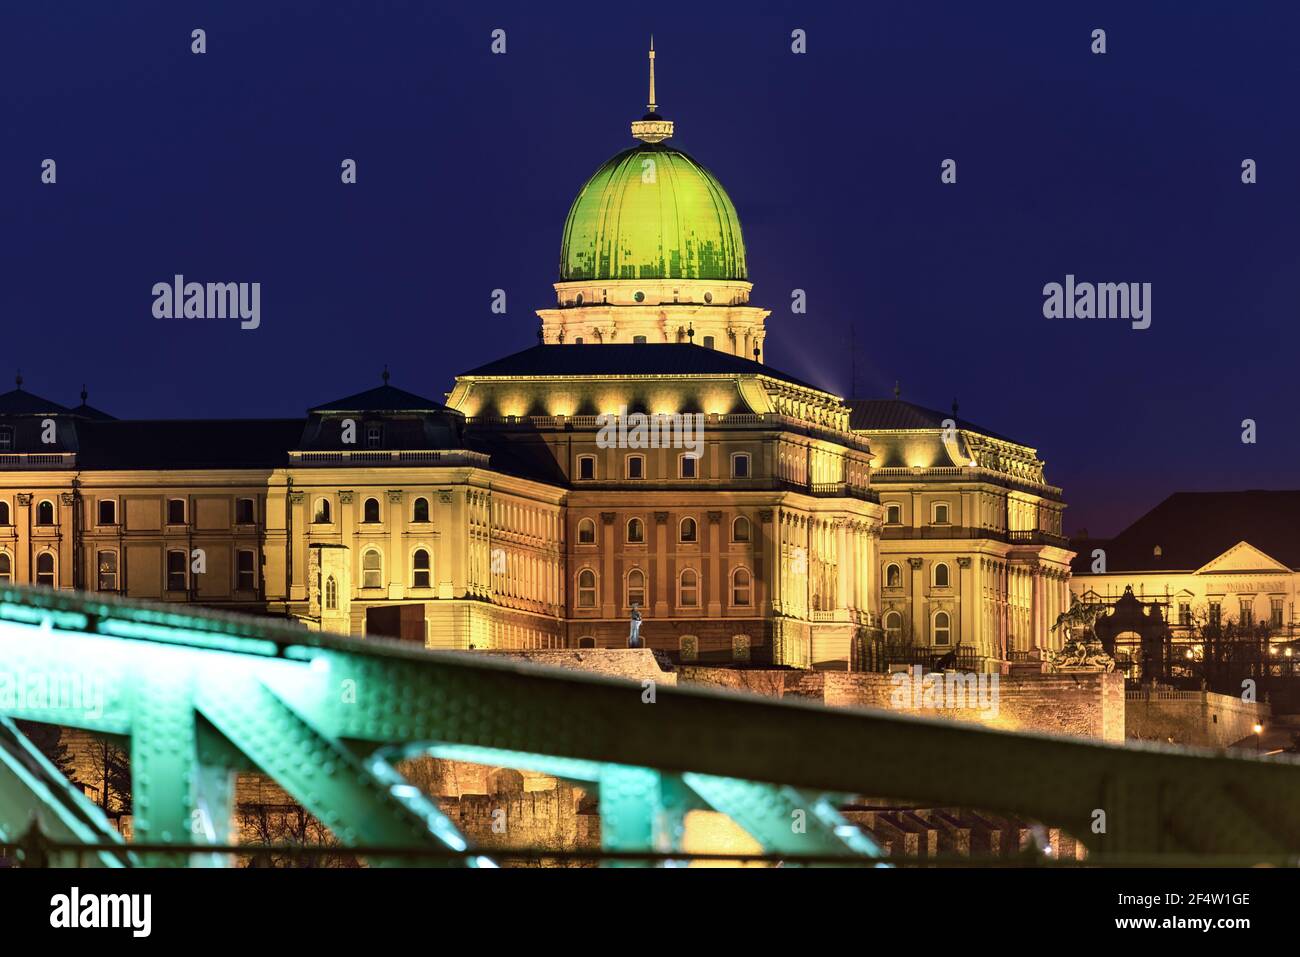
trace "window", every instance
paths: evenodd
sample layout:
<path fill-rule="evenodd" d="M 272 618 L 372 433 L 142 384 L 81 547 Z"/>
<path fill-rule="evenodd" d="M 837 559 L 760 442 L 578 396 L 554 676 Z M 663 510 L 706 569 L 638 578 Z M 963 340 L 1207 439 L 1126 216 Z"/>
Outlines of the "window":
<path fill-rule="evenodd" d="M 713 296 L 712 292 L 705 292 L 703 297 L 705 304 L 711 304 L 713 301 Z"/>
<path fill-rule="evenodd" d="M 368 448 L 375 449 L 382 448 L 383 444 L 383 428 L 382 424 L 376 423 L 368 423 L 366 426 L 366 444 Z"/>
<path fill-rule="evenodd" d="M 933 643 L 936 645 L 950 645 L 951 636 L 950 615 L 946 612 L 940 611 L 935 614 L 933 621 Z"/>
<path fill-rule="evenodd" d="M 0 501 L 0 526 L 6 526 L 10 525 L 10 507 L 8 502 Z"/>
<path fill-rule="evenodd" d="M 595 544 L 596 538 L 596 528 L 594 520 L 587 518 L 580 521 L 578 525 L 578 544 Z"/>
<path fill-rule="evenodd" d="M 1275 628 L 1281 628 L 1283 624 L 1283 598 L 1271 598 L 1270 627 Z"/>
<path fill-rule="evenodd" d="M 167 521 L 169 525 L 185 525 L 186 503 L 184 499 L 169 499 L 167 505 Z"/>
<path fill-rule="evenodd" d="M 249 498 L 238 498 L 235 503 L 236 507 L 236 516 L 235 520 L 237 524 L 255 524 L 255 504 L 253 499 Z"/>
<path fill-rule="evenodd" d="M 331 517 L 331 505 L 328 499 L 322 498 L 317 500 L 314 517 L 313 521 L 318 524 L 330 524 L 332 520 Z"/>
<path fill-rule="evenodd" d="M 429 514 L 429 502 L 427 498 L 419 497 L 415 499 L 413 506 L 413 521 L 417 523 L 426 523 L 430 521 Z"/>
<path fill-rule="evenodd" d="M 735 519 L 732 526 L 732 541 L 738 543 L 747 543 L 751 541 L 751 525 L 748 519 L 742 516 Z"/>
<path fill-rule="evenodd" d="M 933 518 L 933 524 L 941 525 L 945 525 L 949 524 L 949 505 L 946 503 L 937 503 L 934 505 Z"/>
<path fill-rule="evenodd" d="M 575 298 L 575 305 L 579 306 L 583 305 L 584 301 L 584 297 L 583 293 L 578 293 Z"/>
<path fill-rule="evenodd" d="M 36 566 L 36 585 L 54 588 L 55 580 L 55 559 L 53 554 L 49 552 L 43 552 L 38 556 Z"/>
<path fill-rule="evenodd" d="M 251 550 L 241 550 L 237 552 L 236 577 L 236 589 L 242 591 L 253 591 L 256 587 L 256 553 Z"/>
<path fill-rule="evenodd" d="M 691 608 L 698 607 L 699 601 L 699 574 L 693 569 L 684 569 L 680 575 L 679 606 L 685 608 Z"/>
<path fill-rule="evenodd" d="M 628 455 L 625 460 L 625 478 L 630 479 L 638 480 L 644 478 L 644 457 L 640 455 Z"/>
<path fill-rule="evenodd" d="M 629 607 L 634 605 L 639 606 L 645 606 L 645 575 L 640 569 L 633 569 L 627 576 L 627 603 Z"/>
<path fill-rule="evenodd" d="M 1216 628 L 1220 626 L 1221 622 L 1221 603 L 1218 601 L 1209 601 L 1209 625 Z"/>
<path fill-rule="evenodd" d="M 324 589 L 324 604 L 326 610 L 337 610 L 338 606 L 338 585 L 335 577 L 331 575 L 326 578 Z"/>
<path fill-rule="evenodd" d="M 429 588 L 431 579 L 430 572 L 430 559 L 429 552 L 424 549 L 417 549 L 414 553 L 412 562 L 413 574 L 412 584 L 416 588 Z"/>
<path fill-rule="evenodd" d="M 99 591 L 118 591 L 118 554 L 114 551 L 100 551 L 97 555 L 97 570 L 98 574 L 97 587 Z"/>
<path fill-rule="evenodd" d="M 1186 602 L 1180 602 L 1178 609 L 1178 622 L 1180 626 L 1187 627 L 1191 626 L 1191 611 L 1190 604 Z"/>
<path fill-rule="evenodd" d="M 584 569 L 579 573 L 577 581 L 578 603 L 579 608 L 594 608 L 596 604 L 596 588 L 597 582 L 595 573 L 590 569 Z"/>
<path fill-rule="evenodd" d="M 110 526 L 116 524 L 116 508 L 117 502 L 113 499 L 102 499 L 98 501 L 98 524 L 102 526 Z"/>
<path fill-rule="evenodd" d="M 895 641 L 900 637 L 901 633 L 903 620 L 901 614 L 897 612 L 891 611 L 884 616 L 884 629 L 887 639 L 891 641 Z"/>
<path fill-rule="evenodd" d="M 752 575 L 746 568 L 737 568 L 733 574 L 732 581 L 732 605 L 737 606 L 750 606 L 752 598 Z"/>
<path fill-rule="evenodd" d="M 748 478 L 750 474 L 750 457 L 748 453 L 737 453 L 732 455 L 732 478 Z"/>
<path fill-rule="evenodd" d="M 895 525 L 901 524 L 902 520 L 901 515 L 901 505 L 897 503 L 891 503 L 886 506 L 886 524 Z"/>
<path fill-rule="evenodd" d="M 175 550 L 167 552 L 167 591 L 182 592 L 186 591 L 187 581 L 187 557 L 184 551 Z"/>
<path fill-rule="evenodd" d="M 681 661 L 694 661 L 698 660 L 698 640 L 697 636 L 685 635 L 679 639 L 679 650 Z"/>
<path fill-rule="evenodd" d="M 42 526 L 50 526 L 54 524 L 54 508 L 52 503 L 48 500 L 43 500 L 38 504 L 37 511 L 37 517 L 36 524 Z"/>
<path fill-rule="evenodd" d="M 580 345 L 584 343 L 584 338 L 579 336 L 575 338 L 574 343 Z M 594 648 L 594 644 L 590 646 Z"/>
<path fill-rule="evenodd" d="M 14 431 L 12 427 L 0 427 L 0 452 L 11 451 L 14 446 Z"/>
<path fill-rule="evenodd" d="M 362 588 L 382 588 L 382 556 L 378 550 L 370 549 L 363 554 L 362 571 Z"/>
<path fill-rule="evenodd" d="M 642 335 L 638 335 L 633 337 L 633 344 L 646 344 L 646 336 Z"/>
<path fill-rule="evenodd" d="M 596 460 L 594 456 L 586 455 L 578 457 L 578 477 L 582 480 L 593 480 L 595 477 L 595 472 Z"/>
<path fill-rule="evenodd" d="M 12 561 L 10 556 L 6 553 L 0 552 L 0 584 L 8 585 L 11 581 L 12 575 Z"/>
<path fill-rule="evenodd" d="M 1239 600 L 1240 615 L 1239 620 L 1242 626 L 1248 627 L 1253 626 L 1254 622 L 1253 610 L 1254 598 L 1244 598 Z"/>
<path fill-rule="evenodd" d="M 945 563 L 934 563 L 933 570 L 933 586 L 943 588 L 950 587 L 950 573 L 949 566 Z"/>
<path fill-rule="evenodd" d="M 683 518 L 679 526 L 679 540 L 684 543 L 693 543 L 697 542 L 697 524 L 694 518 Z"/>
<path fill-rule="evenodd" d="M 639 290 L 633 293 L 633 298 L 636 303 L 640 303 L 644 301 L 645 297 L 644 292 Z"/>
<path fill-rule="evenodd" d="M 596 648 L 596 641 L 594 637 L 588 636 L 584 636 L 579 639 L 578 648 Z"/>
<path fill-rule="evenodd" d="M 644 543 L 644 523 L 639 518 L 634 518 L 627 523 L 626 534 L 626 540 L 628 543 L 639 544 Z"/>
<path fill-rule="evenodd" d="M 703 344 L 705 348 L 711 349 L 715 348 L 715 336 L 703 336 Z"/>
<path fill-rule="evenodd" d="M 698 473 L 698 457 L 690 454 L 684 454 L 679 457 L 679 477 L 686 479 L 693 479 L 697 477 Z"/>
<path fill-rule="evenodd" d="M 366 499 L 363 505 L 363 523 L 378 523 L 380 520 L 380 508 L 378 499 L 372 497 Z"/>
<path fill-rule="evenodd" d="M 885 586 L 889 588 L 894 588 L 901 587 L 901 568 L 896 564 L 891 564 L 886 567 L 885 576 Z"/>
<path fill-rule="evenodd" d="M 749 635 L 735 635 L 732 640 L 732 656 L 734 661 L 749 661 L 751 656 L 751 643 Z"/>

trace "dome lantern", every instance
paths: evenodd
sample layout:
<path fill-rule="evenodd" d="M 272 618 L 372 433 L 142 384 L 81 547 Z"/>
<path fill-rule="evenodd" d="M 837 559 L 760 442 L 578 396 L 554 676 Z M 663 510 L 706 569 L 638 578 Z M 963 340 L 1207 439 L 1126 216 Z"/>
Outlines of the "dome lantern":
<path fill-rule="evenodd" d="M 674 131 L 674 124 L 658 115 L 655 89 L 655 54 L 652 35 L 648 54 L 649 62 L 649 100 L 646 114 L 642 119 L 631 124 L 631 130 L 634 137 L 651 144 L 660 142 L 671 137 Z"/>

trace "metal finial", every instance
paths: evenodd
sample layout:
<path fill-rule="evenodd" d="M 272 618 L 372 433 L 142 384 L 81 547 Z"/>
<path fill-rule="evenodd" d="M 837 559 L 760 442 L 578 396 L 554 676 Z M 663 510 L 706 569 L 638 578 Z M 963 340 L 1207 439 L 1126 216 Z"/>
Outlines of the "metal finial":
<path fill-rule="evenodd" d="M 901 392 L 898 380 L 896 380 L 893 392 L 896 400 L 900 398 Z"/>
<path fill-rule="evenodd" d="M 694 331 L 693 328 L 693 323 L 688 325 L 688 337 L 691 343 L 693 344 Z"/>
<path fill-rule="evenodd" d="M 760 360 L 760 348 L 756 341 L 753 350 L 753 354 L 756 362 Z"/>
<path fill-rule="evenodd" d="M 382 379 L 384 386 L 388 385 L 390 377 L 389 369 L 386 363 L 383 369 L 382 375 Z"/>
<path fill-rule="evenodd" d="M 88 394 L 85 384 L 83 382 L 82 389 L 80 395 L 81 400 L 83 405 L 87 404 Z"/>
<path fill-rule="evenodd" d="M 649 101 L 647 105 L 648 112 L 643 119 L 632 124 L 632 135 L 646 143 L 657 143 L 672 136 L 673 132 L 673 122 L 660 118 L 657 113 L 657 100 L 655 88 L 655 50 L 652 36 L 648 55 L 649 63 Z"/>

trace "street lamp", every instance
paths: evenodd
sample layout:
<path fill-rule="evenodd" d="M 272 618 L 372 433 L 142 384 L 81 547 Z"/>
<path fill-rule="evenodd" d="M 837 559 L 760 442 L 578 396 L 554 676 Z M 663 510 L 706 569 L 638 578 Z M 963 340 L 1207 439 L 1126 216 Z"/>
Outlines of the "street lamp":
<path fill-rule="evenodd" d="M 1263 728 L 1263 724 L 1258 722 L 1254 724 L 1253 729 L 1256 739 L 1256 749 L 1258 754 L 1261 749 L 1261 736 Z"/>

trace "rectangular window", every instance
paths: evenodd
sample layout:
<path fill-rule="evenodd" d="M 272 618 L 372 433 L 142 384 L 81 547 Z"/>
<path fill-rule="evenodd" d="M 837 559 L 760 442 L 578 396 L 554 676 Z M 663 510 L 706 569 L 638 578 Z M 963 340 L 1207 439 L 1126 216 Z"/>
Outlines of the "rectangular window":
<path fill-rule="evenodd" d="M 186 553 L 182 551 L 168 551 L 167 556 L 167 591 L 172 592 L 186 592 L 187 580 L 187 566 Z"/>
<path fill-rule="evenodd" d="M 1240 599 L 1239 604 L 1240 615 L 1239 619 L 1241 626 L 1250 627 L 1254 625 L 1253 610 L 1253 599 Z"/>
<path fill-rule="evenodd" d="M 750 456 L 746 453 L 739 453 L 732 456 L 732 478 L 748 478 L 750 474 Z"/>
<path fill-rule="evenodd" d="M 1216 628 L 1220 626 L 1221 622 L 1221 603 L 1218 601 L 1209 601 L 1209 625 Z"/>
<path fill-rule="evenodd" d="M 14 442 L 13 440 L 14 432 L 12 427 L 0 427 L 0 452 L 12 451 Z"/>
<path fill-rule="evenodd" d="M 644 457 L 639 455 L 629 455 L 626 460 L 626 478 L 631 479 L 644 479 Z"/>
<path fill-rule="evenodd" d="M 117 502 L 113 499 L 101 499 L 98 503 L 98 524 L 102 526 L 110 526 L 116 524 L 116 508 Z"/>
<path fill-rule="evenodd" d="M 594 456 L 581 456 L 578 460 L 578 477 L 583 480 L 593 480 L 595 477 L 595 469 L 596 461 Z"/>
<path fill-rule="evenodd" d="M 255 573 L 256 561 L 256 552 L 249 550 L 242 550 L 237 553 L 237 577 L 236 586 L 239 591 L 253 591 L 256 587 L 256 577 Z"/>
<path fill-rule="evenodd" d="M 118 557 L 115 551 L 100 551 L 97 556 L 98 576 L 98 591 L 118 591 Z"/>
<path fill-rule="evenodd" d="M 237 524 L 255 524 L 254 500 L 250 498 L 240 498 L 236 500 L 236 517 L 235 519 Z"/>
<path fill-rule="evenodd" d="M 682 479 L 693 479 L 697 477 L 698 458 L 688 454 L 684 454 L 679 459 L 679 474 Z"/>
<path fill-rule="evenodd" d="M 1273 628 L 1281 628 L 1283 625 L 1283 599 L 1274 597 L 1271 601 L 1270 626 Z"/>
<path fill-rule="evenodd" d="M 169 499 L 167 511 L 168 515 L 167 522 L 171 525 L 181 525 L 185 524 L 186 518 L 186 503 L 184 499 Z"/>
<path fill-rule="evenodd" d="M 1180 626 L 1187 627 L 1191 625 L 1191 609 L 1189 603 L 1183 602 L 1179 604 L 1178 613 L 1178 621 Z"/>

